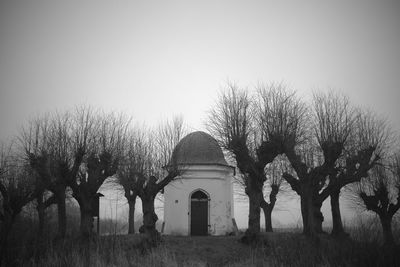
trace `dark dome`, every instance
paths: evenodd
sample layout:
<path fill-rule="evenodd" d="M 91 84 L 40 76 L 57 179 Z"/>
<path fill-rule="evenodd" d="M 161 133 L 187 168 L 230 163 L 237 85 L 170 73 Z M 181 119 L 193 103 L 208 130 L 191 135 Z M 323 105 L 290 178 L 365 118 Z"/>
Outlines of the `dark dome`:
<path fill-rule="evenodd" d="M 216 140 L 210 135 L 204 132 L 200 131 L 196 131 L 187 135 L 179 142 L 175 148 L 172 156 L 176 159 L 178 164 L 213 164 L 224 165 L 228 166 L 221 149 Z"/>

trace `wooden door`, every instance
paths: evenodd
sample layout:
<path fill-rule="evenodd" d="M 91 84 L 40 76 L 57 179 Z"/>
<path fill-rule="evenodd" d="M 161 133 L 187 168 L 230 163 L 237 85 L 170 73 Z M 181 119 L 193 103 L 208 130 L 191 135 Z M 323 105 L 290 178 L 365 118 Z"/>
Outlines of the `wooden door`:
<path fill-rule="evenodd" d="M 208 234 L 208 198 L 206 194 L 201 191 L 196 191 L 196 192 L 192 194 L 191 201 L 191 235 L 202 236 L 204 236 Z"/>

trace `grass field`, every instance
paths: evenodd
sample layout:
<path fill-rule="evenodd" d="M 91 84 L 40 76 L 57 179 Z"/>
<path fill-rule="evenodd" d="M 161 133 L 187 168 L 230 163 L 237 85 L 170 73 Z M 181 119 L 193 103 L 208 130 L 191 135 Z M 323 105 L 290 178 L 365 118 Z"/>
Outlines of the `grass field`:
<path fill-rule="evenodd" d="M 158 247 L 149 251 L 143 251 L 139 244 L 141 239 L 141 235 L 120 235 L 104 236 L 92 243 L 88 253 L 80 246 L 78 240 L 69 240 L 51 247 L 39 261 L 35 263 L 33 258 L 22 263 L 27 266 L 37 264 L 41 266 L 169 266 L 400 266 L 400 251 L 398 247 L 391 250 L 381 247 L 375 243 L 358 242 L 348 239 L 336 240 L 327 235 L 321 235 L 318 242 L 312 241 L 298 233 L 269 233 L 263 235 L 263 244 L 257 247 L 250 247 L 239 242 L 238 237 L 232 236 L 210 237 L 188 237 L 164 236 L 162 244 Z"/>
<path fill-rule="evenodd" d="M 337 240 L 326 234 L 319 235 L 319 241 L 312 241 L 301 234 L 301 228 L 294 228 L 274 229 L 275 233 L 262 233 L 262 244 L 256 247 L 251 247 L 238 242 L 240 236 L 196 237 L 163 236 L 162 242 L 159 247 L 149 250 L 144 250 L 140 244 L 142 239 L 141 234 L 127 235 L 112 234 L 100 236 L 92 241 L 89 248 L 77 237 L 79 232 L 77 226 L 71 221 L 69 225 L 71 230 L 65 240 L 54 241 L 54 233 L 51 227 L 46 228 L 46 241 L 42 244 L 38 244 L 35 221 L 25 219 L 16 224 L 11 234 L 8 253 L 8 262 L 5 266 L 100 266 L 197 266 L 310 266 L 400 266 L 400 247 L 389 249 L 381 246 L 382 240 L 381 225 L 375 220 L 361 220 L 354 223 L 355 227 L 346 227 L 346 231 L 350 234 L 350 238 Z M 395 240 L 399 245 L 400 237 L 400 226 L 397 222 L 393 227 Z"/>

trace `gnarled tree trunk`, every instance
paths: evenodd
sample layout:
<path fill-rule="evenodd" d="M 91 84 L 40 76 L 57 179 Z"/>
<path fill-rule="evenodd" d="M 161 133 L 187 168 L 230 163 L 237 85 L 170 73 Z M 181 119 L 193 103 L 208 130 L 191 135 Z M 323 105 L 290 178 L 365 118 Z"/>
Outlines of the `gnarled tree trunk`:
<path fill-rule="evenodd" d="M 248 224 L 248 228 L 247 232 L 250 234 L 258 234 L 260 231 L 260 209 L 262 197 L 262 192 L 260 191 L 254 190 L 249 192 L 249 213 Z"/>
<path fill-rule="evenodd" d="M 263 200 L 262 186 L 260 187 L 256 185 L 255 181 L 249 180 L 247 187 L 245 191 L 249 198 L 249 211 L 248 224 L 248 228 L 245 233 L 244 237 L 242 237 L 241 241 L 248 244 L 253 243 L 258 240 L 258 236 L 260 232 L 260 219 L 261 203 L 264 199 Z"/>
<path fill-rule="evenodd" d="M 307 235 L 309 231 L 310 225 L 309 227 L 308 214 L 309 211 L 307 205 L 307 201 L 305 197 L 302 197 L 300 194 L 301 213 L 302 214 L 303 230 L 303 234 Z"/>
<path fill-rule="evenodd" d="M 341 236 L 345 234 L 341 218 L 341 215 L 339 203 L 340 190 L 334 190 L 330 195 L 331 208 L 332 216 L 332 226 L 333 226 L 331 234 L 335 236 Z"/>
<path fill-rule="evenodd" d="M 155 212 L 154 203 L 154 197 L 151 195 L 141 196 L 142 203 L 143 219 L 143 226 L 142 231 L 146 236 L 147 240 L 149 241 L 151 246 L 157 246 L 157 245 L 160 240 L 160 235 L 158 231 L 156 229 L 156 223 L 158 219 L 158 217 Z"/>
<path fill-rule="evenodd" d="M 89 195 L 84 193 L 76 194 L 74 192 L 74 197 L 78 202 L 80 209 L 80 232 L 81 236 L 85 239 L 89 238 L 93 233 L 93 218 L 92 203 L 92 199 Z"/>
<path fill-rule="evenodd" d="M 304 207 L 302 210 L 306 212 L 301 216 L 306 217 L 306 225 L 304 225 L 303 233 L 307 235 L 312 236 L 316 235 L 316 231 L 314 209 L 314 204 L 312 200 L 312 197 L 308 196 L 301 196 L 301 202 L 303 202 Z"/>
<path fill-rule="evenodd" d="M 80 212 L 81 217 L 80 226 L 80 232 L 82 236 L 86 238 L 92 235 L 93 231 L 93 220 L 90 204 L 86 203 L 86 204 L 81 205 Z"/>
<path fill-rule="evenodd" d="M 324 220 L 323 214 L 322 214 L 321 210 L 322 206 L 322 202 L 319 201 L 314 199 L 313 202 L 313 212 L 314 220 L 315 232 L 319 234 L 319 233 L 323 233 L 322 227 L 322 223 Z"/>
<path fill-rule="evenodd" d="M 279 186 L 274 184 L 274 185 L 271 186 L 271 190 L 269 198 L 270 199 L 270 203 L 267 203 L 264 198 L 262 199 L 261 204 L 261 208 L 263 209 L 265 220 L 265 231 L 268 232 L 273 232 L 272 223 L 272 212 L 276 202 L 278 191 L 279 193 Z"/>
<path fill-rule="evenodd" d="M 272 225 L 272 218 L 271 220 L 272 209 L 269 204 L 268 205 L 265 201 L 263 202 L 262 203 L 261 207 L 263 210 L 265 222 L 265 231 L 268 232 L 273 232 Z"/>
<path fill-rule="evenodd" d="M 312 238 L 316 237 L 317 233 L 318 225 L 315 206 L 314 200 L 310 191 L 309 188 L 303 188 L 300 195 L 301 203 L 301 209 L 303 220 L 303 233 L 308 236 Z"/>
<path fill-rule="evenodd" d="M 37 197 L 36 196 L 37 203 L 36 210 L 37 208 L 38 218 L 38 235 L 41 239 L 42 238 L 44 234 L 45 220 L 45 205 L 43 199 L 43 193 L 39 193 Z"/>
<path fill-rule="evenodd" d="M 58 223 L 58 236 L 61 238 L 65 238 L 66 234 L 67 221 L 66 214 L 66 201 L 65 186 L 64 188 L 60 188 L 60 190 L 56 190 L 56 196 L 55 194 L 57 207 Z"/>
<path fill-rule="evenodd" d="M 135 232 L 135 213 L 136 195 L 135 197 L 131 197 L 128 199 L 129 213 L 128 223 L 129 225 L 128 230 L 128 234 L 134 234 Z"/>

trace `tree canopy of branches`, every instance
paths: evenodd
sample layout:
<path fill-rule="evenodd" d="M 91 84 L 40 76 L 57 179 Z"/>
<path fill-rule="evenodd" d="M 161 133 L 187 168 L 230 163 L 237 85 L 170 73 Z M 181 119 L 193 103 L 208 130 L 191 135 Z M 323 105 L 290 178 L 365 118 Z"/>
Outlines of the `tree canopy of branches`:
<path fill-rule="evenodd" d="M 295 142 L 287 144 L 285 152 L 295 172 L 297 177 L 287 173 L 283 175 L 292 188 L 301 197 L 301 209 L 303 221 L 303 230 L 305 234 L 314 236 L 317 232 L 322 232 L 322 225 L 323 217 L 320 210 L 322 203 L 329 194 L 326 186 L 329 176 L 335 175 L 335 170 L 336 162 L 342 154 L 349 138 L 353 124 L 352 111 L 349 101 L 346 97 L 331 92 L 326 94 L 320 93 L 314 94 L 313 100 L 312 111 L 308 117 L 312 120 L 312 124 L 308 125 L 308 137 L 306 143 L 300 144 Z"/>
<path fill-rule="evenodd" d="M 321 195 L 321 202 L 329 193 L 331 200 L 332 216 L 333 224 L 332 235 L 341 235 L 344 233 L 339 206 L 339 196 L 341 188 L 352 183 L 358 182 L 363 178 L 368 176 L 368 171 L 372 169 L 374 166 L 381 165 L 387 156 L 392 139 L 392 133 L 386 121 L 380 119 L 373 113 L 369 111 L 359 110 L 355 113 L 354 122 L 349 140 L 342 155 L 338 160 L 335 174 L 329 177 L 329 183 L 326 190 Z"/>
<path fill-rule="evenodd" d="M 92 232 L 94 211 L 92 203 L 98 199 L 98 191 L 105 179 L 116 174 L 119 164 L 122 159 L 122 150 L 125 143 L 126 136 L 130 120 L 121 114 L 99 112 L 95 112 L 89 108 L 84 108 L 77 111 L 74 124 L 72 131 L 72 149 L 74 157 L 74 162 L 80 162 L 78 170 L 73 169 L 68 176 L 68 184 L 71 188 L 73 192 L 73 196 L 77 201 L 80 207 L 81 217 L 81 224 L 80 229 L 83 236 L 89 236 Z"/>
<path fill-rule="evenodd" d="M 316 233 L 322 232 L 322 225 L 323 217 L 320 210 L 323 202 L 327 197 L 331 196 L 331 202 L 333 222 L 333 234 L 344 234 L 340 215 L 339 202 L 339 196 L 341 188 L 350 183 L 354 183 L 367 176 L 370 169 L 377 164 L 383 156 L 384 148 L 389 140 L 390 132 L 386 124 L 371 114 L 362 110 L 357 110 L 352 107 L 348 98 L 335 92 L 331 91 L 327 93 L 315 93 L 313 99 L 313 111 L 310 115 L 312 122 L 308 129 L 309 134 L 307 141 L 303 144 L 292 143 L 287 146 L 285 152 L 295 172 L 297 177 L 289 174 L 284 174 L 285 179 L 300 196 L 304 230 L 305 234 L 315 236 Z"/>
<path fill-rule="evenodd" d="M 285 172 L 283 176 L 290 186 L 301 197 L 301 209 L 305 234 L 313 236 L 322 231 L 323 216 L 320 210 L 323 202 L 327 197 L 331 196 L 333 223 L 334 221 L 333 233 L 343 233 L 339 204 L 339 195 L 341 188 L 350 183 L 356 182 L 367 175 L 368 170 L 378 163 L 383 156 L 390 134 L 387 125 L 371 113 L 353 108 L 348 98 L 332 91 L 325 93 L 314 93 L 312 104 L 309 108 L 292 93 L 287 91 L 283 86 L 274 84 L 267 86 L 259 86 L 255 95 L 251 98 L 246 91 L 238 89 L 236 85 L 229 85 L 229 90 L 221 95 L 215 107 L 210 112 L 208 127 L 223 147 L 230 151 L 235 157 L 237 166 L 242 174 L 244 184 L 250 201 L 249 226 L 247 233 L 259 233 L 259 215 L 261 204 L 268 213 L 267 204 L 262 195 L 262 187 L 267 178 L 265 174 L 267 164 L 272 162 L 277 155 L 285 154 L 294 172 Z M 276 189 L 271 191 L 269 206 L 274 202 Z"/>
<path fill-rule="evenodd" d="M 260 231 L 260 211 L 261 203 L 264 203 L 263 186 L 266 179 L 265 166 L 273 161 L 277 155 L 283 153 L 285 144 L 299 141 L 302 137 L 301 121 L 305 110 L 304 106 L 299 102 L 295 94 L 287 91 L 283 86 L 272 84 L 267 86 L 261 85 L 257 88 L 257 93 L 254 98 L 248 95 L 246 91 L 239 89 L 235 84 L 230 84 L 228 90 L 222 93 L 215 106 L 210 112 L 207 125 L 209 130 L 224 148 L 233 153 L 238 168 L 241 172 L 245 191 L 249 198 L 249 215 L 248 228 L 243 241 L 254 241 Z"/>
<path fill-rule="evenodd" d="M 172 155 L 173 149 L 184 133 L 183 119 L 179 116 L 159 126 L 156 130 L 130 129 L 130 119 L 121 114 L 108 113 L 85 106 L 81 106 L 70 112 L 57 112 L 34 118 L 21 132 L 19 138 L 19 143 L 24 155 L 25 161 L 35 172 L 34 185 L 40 224 L 39 232 L 43 232 L 44 209 L 55 202 L 58 208 L 59 230 L 60 237 L 64 237 L 66 232 L 66 214 L 65 203 L 67 188 L 71 189 L 72 195 L 78 202 L 81 214 L 81 221 L 80 230 L 82 236 L 87 237 L 92 233 L 94 211 L 92 203 L 98 198 L 98 190 L 105 180 L 118 174 L 120 183 L 124 186 L 125 192 L 130 201 L 138 196 L 142 199 L 143 204 L 144 224 L 149 233 L 155 235 L 155 223 L 157 219 L 154 210 L 154 198 L 167 184 L 181 172 L 174 161 Z"/>
<path fill-rule="evenodd" d="M 62 175 L 62 171 L 70 162 L 68 133 L 70 125 L 69 113 L 56 113 L 51 115 L 47 114 L 43 116 L 39 116 L 31 120 L 21 132 L 19 136 L 19 143 L 22 149 L 26 161 L 36 173 L 35 179 L 36 195 L 35 194 L 39 221 L 39 236 L 43 235 L 44 227 L 45 209 L 53 204 L 57 204 L 58 216 L 58 236 L 62 238 L 66 232 L 66 210 L 65 205 L 66 193 L 65 195 L 67 183 Z M 47 197 L 46 191 L 51 192 L 51 196 Z"/>
<path fill-rule="evenodd" d="M 39 216 L 43 212 L 44 208 L 53 203 L 57 203 L 59 223 L 59 235 L 64 238 L 66 230 L 66 214 L 65 203 L 67 186 L 72 189 L 73 195 L 80 207 L 81 213 L 81 235 L 86 236 L 91 235 L 93 214 L 92 203 L 96 198 L 98 191 L 105 179 L 115 174 L 122 155 L 122 148 L 125 141 L 127 130 L 130 120 L 121 114 L 107 113 L 86 106 L 77 107 L 73 112 L 56 113 L 34 119 L 22 132 L 20 139 L 25 154 L 32 168 L 36 171 L 38 179 L 36 185 L 39 190 L 37 195 Z M 43 202 L 43 192 L 47 189 L 53 194 Z"/>
<path fill-rule="evenodd" d="M 354 194 L 352 200 L 363 209 L 373 212 L 378 216 L 382 226 L 384 246 L 385 245 L 391 246 L 395 244 L 392 231 L 392 221 L 394 216 L 400 208 L 400 157 L 398 152 L 386 166 L 380 165 L 376 166 L 370 171 L 370 175 L 366 178 L 362 179 L 356 186 L 353 186 L 353 192 Z"/>

